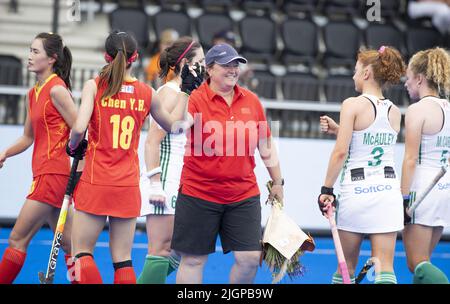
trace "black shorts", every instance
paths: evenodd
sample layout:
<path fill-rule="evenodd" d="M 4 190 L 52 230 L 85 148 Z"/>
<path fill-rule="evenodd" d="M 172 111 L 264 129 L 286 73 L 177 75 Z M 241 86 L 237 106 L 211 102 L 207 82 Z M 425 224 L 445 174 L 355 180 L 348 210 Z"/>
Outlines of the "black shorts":
<path fill-rule="evenodd" d="M 262 238 L 261 219 L 261 208 L 259 195 L 251 197 L 240 202 L 229 204 L 220 204 L 211 202 L 179 193 L 177 198 L 173 236 L 171 246 L 172 249 L 188 254 L 197 255 L 207 255 L 216 251 L 216 244 L 217 236 L 220 236 L 223 252 L 227 253 L 231 251 L 262 251 L 261 238 Z"/>

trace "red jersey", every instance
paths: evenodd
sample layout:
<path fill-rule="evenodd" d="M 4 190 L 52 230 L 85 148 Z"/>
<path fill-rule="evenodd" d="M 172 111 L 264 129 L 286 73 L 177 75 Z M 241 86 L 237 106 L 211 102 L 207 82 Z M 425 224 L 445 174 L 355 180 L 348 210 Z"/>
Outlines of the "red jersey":
<path fill-rule="evenodd" d="M 237 85 L 234 88 L 234 97 L 230 107 L 220 95 L 215 93 L 210 89 L 209 84 L 205 82 L 189 96 L 188 112 L 194 117 L 195 122 L 188 135 L 184 163 L 180 183 L 181 193 L 209 201 L 224 204 L 238 202 L 259 194 L 259 190 L 254 172 L 255 164 L 254 153 L 260 139 L 267 138 L 271 136 L 262 105 L 257 96 L 252 92 Z"/>
<path fill-rule="evenodd" d="M 98 185 L 131 186 L 139 185 L 139 167 L 138 148 L 141 129 L 147 116 L 149 115 L 152 96 L 152 91 L 149 86 L 136 80 L 124 81 L 120 92 L 109 98 L 99 99 L 106 88 L 106 85 L 99 87 L 99 77 L 96 81 L 98 89 L 94 101 L 94 106 L 88 129 L 88 147 L 85 158 L 85 165 L 81 180 L 89 183 Z"/>
<path fill-rule="evenodd" d="M 63 80 L 55 74 L 51 74 L 40 87 L 36 86 L 29 90 L 28 96 L 29 100 L 29 115 L 34 135 L 34 146 L 32 160 L 32 165 L 33 177 L 45 174 L 54 174 L 69 175 L 70 171 L 70 160 L 64 149 L 69 138 L 70 129 L 66 122 L 53 104 L 50 94 L 51 89 L 57 85 L 67 88 Z"/>

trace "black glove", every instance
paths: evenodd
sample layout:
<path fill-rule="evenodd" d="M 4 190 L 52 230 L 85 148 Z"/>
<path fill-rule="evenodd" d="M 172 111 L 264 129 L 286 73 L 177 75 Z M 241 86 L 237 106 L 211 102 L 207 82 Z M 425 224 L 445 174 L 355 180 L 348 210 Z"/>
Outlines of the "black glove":
<path fill-rule="evenodd" d="M 409 206 L 411 197 L 409 196 L 411 195 L 404 195 L 403 198 L 403 202 L 404 220 L 404 225 L 410 224 L 411 222 L 411 218 L 407 213 L 406 211 Z"/>
<path fill-rule="evenodd" d="M 336 207 L 336 197 L 334 193 L 333 192 L 333 188 L 329 188 L 324 186 L 323 185 L 321 189 L 321 193 L 318 197 L 318 202 L 319 208 L 323 216 L 326 212 L 327 211 L 323 209 L 328 205 L 326 203 L 322 203 L 320 200 L 320 196 L 324 194 L 327 195 L 332 195 L 333 197 L 332 207 Z"/>
<path fill-rule="evenodd" d="M 181 74 L 182 82 L 180 87 L 182 92 L 186 93 L 186 94 L 190 95 L 192 91 L 199 87 L 202 83 L 203 82 L 204 68 L 205 67 L 201 66 L 197 63 L 194 67 L 194 70 L 198 76 L 196 77 L 190 72 L 189 67 L 186 63 L 182 69 Z"/>
<path fill-rule="evenodd" d="M 86 152 L 88 144 L 88 141 L 85 139 L 83 139 L 78 145 L 75 149 L 71 149 L 69 146 L 70 139 L 67 143 L 66 148 L 66 153 L 70 156 L 77 159 L 82 160 Z"/>

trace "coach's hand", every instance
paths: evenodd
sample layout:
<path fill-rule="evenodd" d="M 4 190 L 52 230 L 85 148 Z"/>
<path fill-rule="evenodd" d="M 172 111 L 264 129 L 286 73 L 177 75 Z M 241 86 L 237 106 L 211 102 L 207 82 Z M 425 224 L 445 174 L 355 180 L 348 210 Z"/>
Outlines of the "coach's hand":
<path fill-rule="evenodd" d="M 410 224 L 411 222 L 411 218 L 407 213 L 406 211 L 410 204 L 410 195 L 404 195 L 403 198 L 403 202 L 404 220 L 404 225 Z"/>
<path fill-rule="evenodd" d="M 67 143 L 66 148 L 66 153 L 70 156 L 77 159 L 82 160 L 86 152 L 88 144 L 88 141 L 85 139 L 83 139 L 78 145 L 76 148 L 71 148 L 69 144 L 70 143 L 70 139 Z"/>
<path fill-rule="evenodd" d="M 322 133 L 331 134 L 337 135 L 339 130 L 339 125 L 331 118 L 325 115 L 320 117 L 320 129 Z"/>
<path fill-rule="evenodd" d="M 197 63 L 194 67 L 189 67 L 186 63 L 183 67 L 181 73 L 182 82 L 180 87 L 182 92 L 186 93 L 186 94 L 190 95 L 192 91 L 199 87 L 202 83 L 203 82 L 204 68 L 205 67 L 201 66 Z"/>
<path fill-rule="evenodd" d="M 333 188 L 329 188 L 324 186 L 321 189 L 321 193 L 318 197 L 318 202 L 319 208 L 322 214 L 322 215 L 326 216 L 327 211 L 329 208 L 333 208 L 336 207 L 336 197 L 333 192 Z"/>
<path fill-rule="evenodd" d="M 284 197 L 284 193 L 283 186 L 278 184 L 276 185 L 272 185 L 271 192 L 270 190 L 269 196 L 269 200 L 274 200 L 272 199 L 277 198 L 282 204 L 283 202 Z"/>
<path fill-rule="evenodd" d="M 157 206 L 164 207 L 166 203 L 167 196 L 164 190 L 160 181 L 154 182 L 156 181 L 149 180 L 149 203 L 154 205 Z"/>

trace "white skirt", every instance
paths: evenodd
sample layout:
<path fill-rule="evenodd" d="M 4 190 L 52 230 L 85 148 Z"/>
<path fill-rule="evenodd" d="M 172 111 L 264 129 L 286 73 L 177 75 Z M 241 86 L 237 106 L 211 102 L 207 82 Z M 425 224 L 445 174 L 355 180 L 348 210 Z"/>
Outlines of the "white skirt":
<path fill-rule="evenodd" d="M 450 174 L 447 172 L 432 189 L 413 213 L 411 223 L 434 227 L 440 226 L 445 227 L 450 226 Z M 422 196 L 424 191 L 436 176 L 440 169 L 436 168 L 425 168 L 417 167 L 416 169 L 411 187 L 411 203 L 412 203 Z"/>
<path fill-rule="evenodd" d="M 403 221 L 403 200 L 400 188 L 400 181 L 396 178 L 385 178 L 383 170 L 379 170 L 379 174 L 368 174 L 369 169 L 365 169 L 366 176 L 364 180 L 351 181 L 350 172 L 346 172 L 346 176 L 343 182 L 340 186 L 340 191 L 336 208 L 336 221 L 338 229 L 357 233 L 370 234 L 394 232 L 402 230 L 404 226 Z"/>

